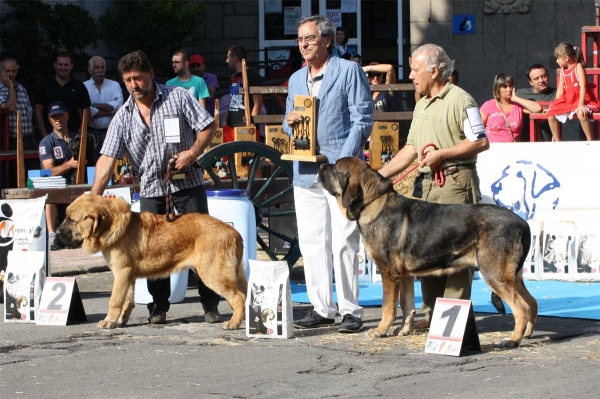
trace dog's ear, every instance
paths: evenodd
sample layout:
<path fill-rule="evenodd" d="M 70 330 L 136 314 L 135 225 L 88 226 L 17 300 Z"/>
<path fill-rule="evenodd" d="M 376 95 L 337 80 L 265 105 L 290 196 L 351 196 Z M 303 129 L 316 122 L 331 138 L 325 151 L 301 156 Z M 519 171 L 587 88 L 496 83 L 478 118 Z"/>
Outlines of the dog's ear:
<path fill-rule="evenodd" d="M 86 239 L 92 237 L 99 237 L 106 229 L 107 224 L 107 220 L 110 216 L 106 213 L 104 209 L 93 209 L 84 217 L 83 221 L 79 223 L 80 231 L 83 238 Z"/>
<path fill-rule="evenodd" d="M 342 195 L 342 206 L 347 209 L 362 198 L 362 190 L 359 178 L 359 176 L 357 175 L 346 174 L 344 182 L 341 186 L 343 190 Z"/>

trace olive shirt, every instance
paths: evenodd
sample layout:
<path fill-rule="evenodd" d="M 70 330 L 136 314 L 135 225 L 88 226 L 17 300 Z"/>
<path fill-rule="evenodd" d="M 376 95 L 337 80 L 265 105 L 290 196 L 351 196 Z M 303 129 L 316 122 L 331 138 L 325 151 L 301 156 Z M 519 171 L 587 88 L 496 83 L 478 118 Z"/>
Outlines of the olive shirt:
<path fill-rule="evenodd" d="M 464 125 L 467 118 L 467 109 L 476 108 L 478 113 L 478 107 L 474 99 L 467 92 L 451 83 L 447 83 L 440 93 L 432 98 L 428 96 L 422 97 L 415 106 L 413 117 L 406 144 L 414 146 L 418 154 L 419 162 L 421 158 L 421 150 L 426 144 L 433 143 L 439 149 L 450 148 L 467 139 L 464 132 Z M 442 163 L 442 168 L 458 164 L 467 164 L 476 162 L 476 155 L 458 160 L 447 160 Z M 419 169 L 423 173 L 430 173 L 431 169 L 427 167 Z"/>

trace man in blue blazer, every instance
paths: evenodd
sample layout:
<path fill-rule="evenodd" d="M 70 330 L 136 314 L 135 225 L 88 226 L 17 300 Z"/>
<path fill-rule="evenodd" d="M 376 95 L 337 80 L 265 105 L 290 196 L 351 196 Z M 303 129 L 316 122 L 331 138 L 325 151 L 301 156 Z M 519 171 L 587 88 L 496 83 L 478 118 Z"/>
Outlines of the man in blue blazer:
<path fill-rule="evenodd" d="M 314 309 L 308 312 L 305 318 L 294 323 L 297 328 L 309 328 L 334 324 L 338 309 L 333 299 L 333 273 L 335 273 L 337 299 L 340 314 L 343 318 L 339 328 L 340 333 L 357 332 L 362 329 L 363 310 L 358 304 L 358 254 L 360 237 L 356 223 L 345 218 L 340 211 L 335 198 L 327 193 L 319 181 L 317 175 L 319 163 L 295 161 L 293 182 L 300 248 L 303 255 L 307 292 Z M 317 98 L 316 146 L 318 153 L 326 156 L 329 163 L 334 163 L 342 157 L 362 157 L 363 148 L 371 132 L 373 123 L 373 110 L 369 85 L 364 72 L 358 64 L 332 55 L 335 44 L 336 29 L 332 22 L 322 16 L 303 17 L 299 23 L 297 41 L 301 54 L 308 64 L 290 77 L 283 127 L 289 136 L 293 136 L 292 128 L 301 121 L 301 115 L 293 110 L 294 95 L 311 95 Z"/>

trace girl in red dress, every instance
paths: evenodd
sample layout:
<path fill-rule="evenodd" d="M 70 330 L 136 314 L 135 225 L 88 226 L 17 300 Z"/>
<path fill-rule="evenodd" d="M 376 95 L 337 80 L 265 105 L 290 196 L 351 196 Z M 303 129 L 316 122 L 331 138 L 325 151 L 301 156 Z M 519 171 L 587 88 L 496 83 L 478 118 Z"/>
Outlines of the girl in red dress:
<path fill-rule="evenodd" d="M 553 141 L 561 141 L 559 121 L 563 123 L 568 119 L 572 119 L 576 115 L 580 122 L 585 135 L 588 141 L 591 141 L 593 137 L 592 128 L 588 115 L 595 112 L 600 112 L 600 103 L 591 89 L 596 86 L 587 81 L 584 63 L 585 63 L 581 49 L 576 47 L 569 43 L 563 42 L 558 45 L 555 49 L 554 54 L 557 58 L 557 63 L 561 69 L 556 95 L 556 99 L 551 103 L 547 111 L 549 116 L 548 120 L 553 136 Z"/>

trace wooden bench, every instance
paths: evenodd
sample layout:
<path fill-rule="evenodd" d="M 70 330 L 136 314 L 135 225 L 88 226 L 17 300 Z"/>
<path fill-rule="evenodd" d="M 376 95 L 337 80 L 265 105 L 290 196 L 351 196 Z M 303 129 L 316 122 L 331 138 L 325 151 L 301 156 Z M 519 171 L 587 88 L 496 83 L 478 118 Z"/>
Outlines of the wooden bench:
<path fill-rule="evenodd" d="M 537 142 L 541 141 L 541 135 L 539 129 L 538 123 L 542 121 L 547 121 L 549 117 L 546 113 L 535 113 L 529 115 L 530 123 L 530 142 Z M 596 140 L 600 139 L 600 113 L 594 113 L 591 118 L 594 122 L 594 139 Z"/>

